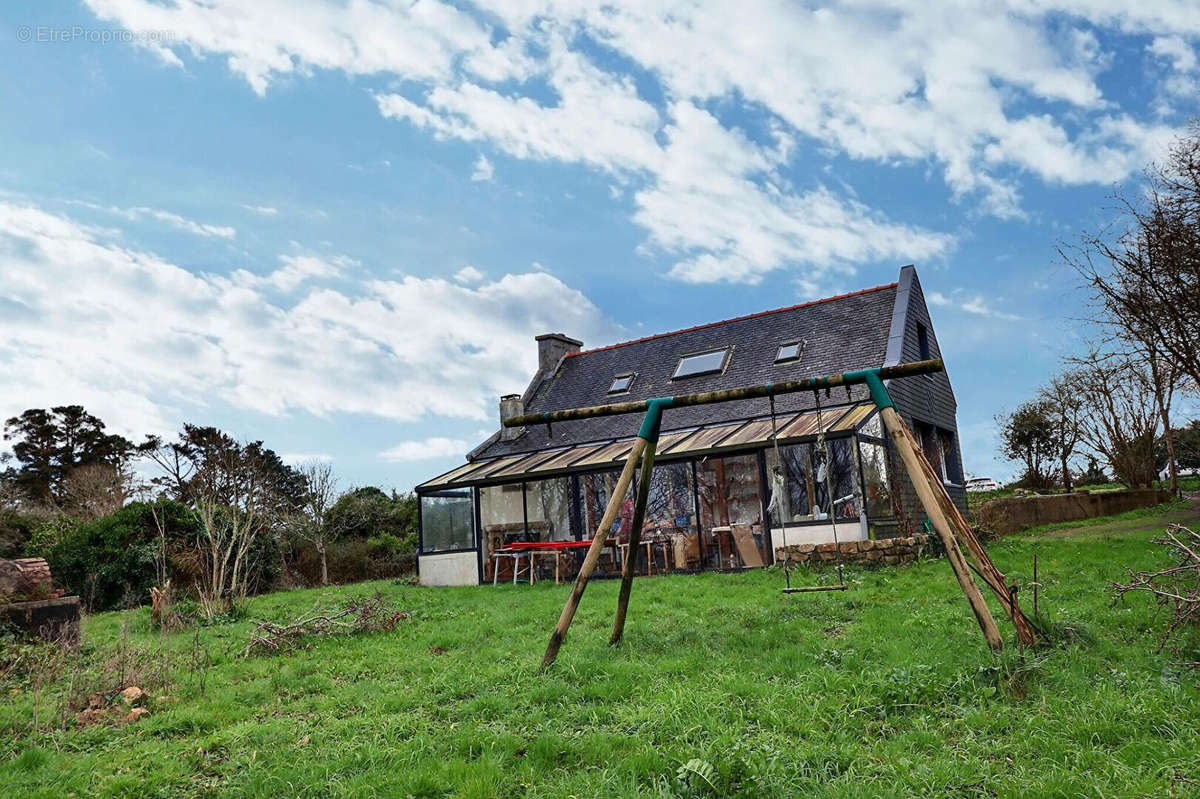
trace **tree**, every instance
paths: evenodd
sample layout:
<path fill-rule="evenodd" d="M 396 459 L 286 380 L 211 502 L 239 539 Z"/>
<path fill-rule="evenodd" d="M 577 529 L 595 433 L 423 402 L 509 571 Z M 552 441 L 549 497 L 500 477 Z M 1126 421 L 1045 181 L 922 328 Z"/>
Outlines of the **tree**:
<path fill-rule="evenodd" d="M 996 420 L 1000 428 L 1001 452 L 1007 460 L 1022 462 L 1024 469 L 1020 482 L 1029 488 L 1042 489 L 1051 487 L 1054 482 L 1053 468 L 1060 451 L 1055 432 L 1055 421 L 1056 411 L 1053 403 L 1042 400 L 1031 400 L 1021 404 L 1012 414 L 996 416 Z"/>
<path fill-rule="evenodd" d="M 417 523 L 417 500 L 414 494 L 387 493 L 377 487 L 370 486 L 350 490 L 342 495 L 329 513 L 328 523 L 341 531 L 340 536 L 348 538 L 372 539 L 394 551 L 411 551 L 415 546 Z"/>
<path fill-rule="evenodd" d="M 216 428 L 186 425 L 175 442 L 166 443 L 153 436 L 138 448 L 164 471 L 159 483 L 191 508 L 199 524 L 197 543 L 203 565 L 199 589 L 202 607 L 209 619 L 246 598 L 262 564 L 253 562 L 255 552 L 263 540 L 279 534 L 289 513 L 302 502 L 305 479 L 259 441 L 241 443 Z"/>
<path fill-rule="evenodd" d="M 1151 485 L 1157 477 L 1154 452 L 1160 417 L 1157 411 L 1153 387 L 1153 379 L 1145 365 L 1131 358 L 1094 352 L 1074 360 L 1080 365 L 1076 372 L 1084 405 L 1081 427 L 1083 443 L 1108 461 L 1117 479 L 1132 487 Z"/>
<path fill-rule="evenodd" d="M 62 508 L 70 515 L 83 519 L 93 519 L 111 514 L 123 506 L 134 493 L 134 474 L 128 464 L 91 463 L 74 468 L 67 474 L 63 483 Z"/>
<path fill-rule="evenodd" d="M 342 512 L 335 515 L 330 514 L 339 498 L 338 483 L 329 462 L 311 461 L 298 466 L 297 471 L 304 478 L 306 485 L 302 501 L 292 519 L 292 531 L 294 536 L 314 546 L 320 558 L 320 577 L 322 586 L 329 585 L 327 549 L 329 542 L 337 539 L 348 529 L 359 521 L 355 513 L 344 508 Z"/>
<path fill-rule="evenodd" d="M 16 472 L 16 484 L 32 502 L 51 505 L 61 503 L 64 497 L 64 485 L 69 474 L 77 468 L 99 464 L 121 468 L 126 464 L 134 448 L 129 440 L 119 435 L 105 433 L 105 424 L 78 404 L 44 409 L 30 409 L 5 421 L 4 440 L 13 442 L 12 451 L 20 466 Z"/>
<path fill-rule="evenodd" d="M 1078 244 L 1059 247 L 1061 255 L 1083 276 L 1091 290 L 1102 324 L 1114 331 L 1117 339 L 1136 350 L 1149 369 L 1150 382 L 1164 438 L 1172 491 L 1179 490 L 1170 411 L 1172 395 L 1186 378 L 1193 388 L 1200 387 L 1200 260 L 1200 120 L 1196 120 L 1170 150 L 1165 163 L 1147 168 L 1145 188 L 1129 196 L 1117 194 L 1118 217 L 1111 227 L 1084 234 Z"/>
<path fill-rule="evenodd" d="M 1050 381 L 1038 391 L 1038 396 L 1050 424 L 1050 438 L 1060 466 L 1060 478 L 1063 486 L 1068 492 L 1073 489 L 1069 460 L 1075 455 L 1082 433 L 1083 399 L 1080 394 L 1079 377 L 1071 371 L 1064 371 L 1052 377 Z"/>

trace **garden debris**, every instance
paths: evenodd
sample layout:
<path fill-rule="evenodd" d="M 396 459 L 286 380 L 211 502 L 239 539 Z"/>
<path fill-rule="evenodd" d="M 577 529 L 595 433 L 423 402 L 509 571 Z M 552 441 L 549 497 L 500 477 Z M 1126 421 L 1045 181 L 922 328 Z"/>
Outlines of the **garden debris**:
<path fill-rule="evenodd" d="M 412 618 L 409 612 L 389 607 L 381 594 L 368 598 L 352 599 L 344 608 L 321 610 L 317 608 L 287 624 L 279 624 L 267 621 L 255 622 L 255 628 L 243 652 L 244 657 L 256 652 L 267 653 L 277 653 L 307 646 L 308 638 L 393 630 L 399 622 Z"/>
<path fill-rule="evenodd" d="M 135 723 L 144 717 L 150 715 L 150 711 L 143 707 L 135 707 L 126 715 L 125 720 L 126 723 Z"/>
<path fill-rule="evenodd" d="M 1158 651 L 1166 647 L 1184 627 L 1200 623 L 1200 534 L 1180 524 L 1167 525 L 1164 536 L 1153 542 L 1172 549 L 1177 565 L 1157 571 L 1130 572 L 1130 581 L 1125 584 L 1116 584 L 1114 588 L 1119 598 L 1130 592 L 1145 592 L 1154 595 L 1157 605 L 1171 609 L 1172 619 L 1164 633 Z M 1189 666 L 1200 667 L 1200 662 L 1188 662 Z"/>

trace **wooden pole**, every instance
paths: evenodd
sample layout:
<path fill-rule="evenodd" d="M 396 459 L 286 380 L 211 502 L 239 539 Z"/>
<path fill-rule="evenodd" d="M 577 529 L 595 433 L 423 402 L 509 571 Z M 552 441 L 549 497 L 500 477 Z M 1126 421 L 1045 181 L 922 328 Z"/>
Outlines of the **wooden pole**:
<path fill-rule="evenodd" d="M 633 581 L 636 571 L 640 553 L 640 538 L 645 518 L 649 491 L 651 486 L 656 448 L 656 442 L 648 442 L 644 450 L 638 489 L 629 537 L 627 555 L 625 560 L 610 645 L 615 646 L 619 644 L 622 638 Z"/>
<path fill-rule="evenodd" d="M 924 455 L 911 431 L 905 425 L 902 431 L 915 452 L 926 481 L 934 488 L 933 492 L 956 537 L 967 549 L 981 577 L 994 594 L 1017 631 L 1019 641 L 1023 646 L 1036 644 L 1038 636 L 1036 627 L 1022 612 L 1016 600 L 1015 593 L 1008 585 L 1005 575 L 996 567 L 971 526 L 949 496 L 932 466 Z"/>
<path fill-rule="evenodd" d="M 634 442 L 580 570 L 551 637 L 541 663 L 541 669 L 546 669 L 554 662 L 585 590 L 589 579 L 598 562 L 612 524 L 616 519 L 638 463 L 649 443 L 645 438 L 637 437 Z"/>
<path fill-rule="evenodd" d="M 906 426 L 894 408 L 889 406 L 880 409 L 880 414 L 892 440 L 898 451 L 925 510 L 941 540 L 951 566 L 983 632 L 988 645 L 994 651 L 1000 651 L 1003 646 L 1003 639 L 978 586 L 973 580 L 946 513 L 920 463 L 919 454 L 914 447 Z"/>

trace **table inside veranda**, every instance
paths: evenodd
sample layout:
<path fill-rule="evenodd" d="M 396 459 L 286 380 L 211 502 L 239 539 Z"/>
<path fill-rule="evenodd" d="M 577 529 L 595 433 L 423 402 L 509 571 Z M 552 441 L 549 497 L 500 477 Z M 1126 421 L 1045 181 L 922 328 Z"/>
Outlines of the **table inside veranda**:
<path fill-rule="evenodd" d="M 516 583 L 521 557 L 525 557 L 527 561 L 528 582 L 532 585 L 536 580 L 535 558 L 553 556 L 555 560 L 555 584 L 561 582 L 563 557 L 572 550 L 586 549 L 592 545 L 592 539 L 576 541 L 512 541 L 506 548 L 494 551 L 492 556 L 497 566 L 500 558 L 509 557 L 513 559 L 513 582 Z M 497 583 L 498 568 L 493 567 L 493 584 Z M 611 539 L 606 542 L 606 546 L 616 546 Z"/>

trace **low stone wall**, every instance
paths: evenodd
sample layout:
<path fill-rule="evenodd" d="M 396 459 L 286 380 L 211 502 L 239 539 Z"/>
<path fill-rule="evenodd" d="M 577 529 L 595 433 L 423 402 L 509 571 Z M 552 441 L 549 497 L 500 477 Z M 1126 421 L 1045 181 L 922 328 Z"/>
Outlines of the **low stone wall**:
<path fill-rule="evenodd" d="M 1146 488 L 1138 489 L 1092 492 L 1082 491 L 1069 494 L 990 499 L 981 506 L 979 514 L 979 528 L 998 536 L 1041 525 L 1080 520 L 1122 513 L 1132 510 L 1149 507 L 1168 501 L 1171 497 L 1170 492 Z"/>
<path fill-rule="evenodd" d="M 841 542 L 837 545 L 832 543 L 814 544 L 804 544 L 781 547 L 776 550 L 776 562 L 781 563 L 809 564 L 842 562 L 848 564 L 871 565 L 892 565 L 913 562 L 929 543 L 929 535 L 917 534 L 912 536 L 883 539 Z"/>
<path fill-rule="evenodd" d="M 80 634 L 80 603 L 77 595 L 52 599 L 14 603 L 0 606 L 0 623 L 6 623 L 28 634 L 61 643 L 68 646 L 78 645 Z"/>

